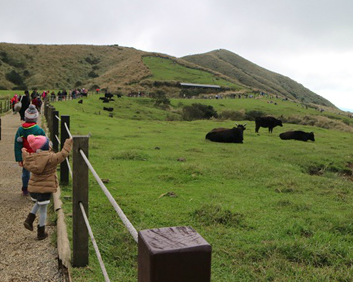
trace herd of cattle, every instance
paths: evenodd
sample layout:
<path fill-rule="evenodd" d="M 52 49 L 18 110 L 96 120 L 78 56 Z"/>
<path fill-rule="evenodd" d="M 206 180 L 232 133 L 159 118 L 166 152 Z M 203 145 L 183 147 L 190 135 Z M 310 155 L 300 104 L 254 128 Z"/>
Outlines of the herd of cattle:
<path fill-rule="evenodd" d="M 205 138 L 209 140 L 214 142 L 233 143 L 243 143 L 244 137 L 244 132 L 246 128 L 246 124 L 240 125 L 236 124 L 236 127 L 230 128 L 215 128 L 206 134 Z M 270 116 L 264 117 L 257 117 L 255 120 L 255 132 L 258 134 L 260 127 L 268 128 L 270 134 L 276 126 L 283 126 L 282 121 Z M 278 136 L 283 140 L 290 140 L 309 141 L 307 140 L 315 141 L 314 135 L 313 131 L 309 133 L 301 131 L 289 131 L 282 133 Z M 114 101 L 113 94 L 105 93 L 105 96 L 98 98 L 105 103 L 109 103 L 110 101 Z M 103 110 L 111 112 L 115 109 L 111 107 L 103 107 Z M 117 93 L 117 97 L 119 98 L 122 96 Z M 81 99 L 78 103 L 82 103 Z"/>
<path fill-rule="evenodd" d="M 237 127 L 234 127 L 230 129 L 224 128 L 215 128 L 208 132 L 205 138 L 209 140 L 214 142 L 233 143 L 243 143 L 243 139 L 244 132 L 246 128 L 246 124 L 240 125 L 236 124 Z M 257 117 L 255 120 L 255 132 L 258 134 L 260 127 L 268 128 L 270 133 L 272 133 L 274 127 L 279 126 L 283 127 L 282 121 L 270 116 L 265 117 Z M 278 136 L 283 140 L 290 140 L 309 141 L 307 140 L 315 141 L 313 132 L 308 133 L 301 131 L 288 131 L 283 133 Z"/>

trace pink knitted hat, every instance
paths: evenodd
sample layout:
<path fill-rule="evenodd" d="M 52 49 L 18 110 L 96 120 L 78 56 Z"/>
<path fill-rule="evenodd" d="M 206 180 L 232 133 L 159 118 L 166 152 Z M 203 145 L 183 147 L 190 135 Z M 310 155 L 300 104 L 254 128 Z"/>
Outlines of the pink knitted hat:
<path fill-rule="evenodd" d="M 45 136 L 39 136 L 29 135 L 27 136 L 27 140 L 29 144 L 29 145 L 35 153 L 38 149 L 45 150 L 49 150 L 49 141 L 47 137 Z"/>

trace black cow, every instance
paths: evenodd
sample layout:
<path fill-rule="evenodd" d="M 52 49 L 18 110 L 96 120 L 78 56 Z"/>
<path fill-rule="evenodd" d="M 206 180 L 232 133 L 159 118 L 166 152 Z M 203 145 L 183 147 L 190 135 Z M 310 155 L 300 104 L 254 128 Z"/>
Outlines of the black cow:
<path fill-rule="evenodd" d="M 302 141 L 309 141 L 307 140 L 315 141 L 314 134 L 313 132 L 308 133 L 301 131 L 289 131 L 282 133 L 279 135 L 282 140 L 290 140 L 290 139 Z"/>
<path fill-rule="evenodd" d="M 269 132 L 272 133 L 274 127 L 279 126 L 283 127 L 282 122 L 282 121 L 270 116 L 266 117 L 256 117 L 255 122 L 256 125 L 255 132 L 258 133 L 260 127 L 269 128 Z"/>
<path fill-rule="evenodd" d="M 233 143 L 243 143 L 243 132 L 246 128 L 245 129 L 245 125 L 239 125 L 236 127 L 232 127 L 234 128 L 228 129 L 218 128 L 214 129 L 208 133 L 207 134 L 205 138 L 209 140 L 214 142 Z"/>
<path fill-rule="evenodd" d="M 105 93 L 105 97 L 110 99 L 111 98 L 114 96 L 113 94 L 109 93 Z"/>
<path fill-rule="evenodd" d="M 109 103 L 109 98 L 103 97 L 99 97 L 99 99 L 103 101 L 103 103 Z"/>
<path fill-rule="evenodd" d="M 214 128 L 210 131 L 212 132 L 221 131 L 228 130 L 228 128 L 225 128 L 222 127 L 218 128 Z M 243 127 L 244 127 L 244 131 L 246 129 L 246 127 L 245 129 L 246 123 L 243 125 L 239 125 L 236 123 L 235 122 L 236 127 L 240 127 L 238 126 Z"/>
<path fill-rule="evenodd" d="M 103 107 L 103 111 L 104 110 L 111 112 L 115 109 L 111 107 Z"/>

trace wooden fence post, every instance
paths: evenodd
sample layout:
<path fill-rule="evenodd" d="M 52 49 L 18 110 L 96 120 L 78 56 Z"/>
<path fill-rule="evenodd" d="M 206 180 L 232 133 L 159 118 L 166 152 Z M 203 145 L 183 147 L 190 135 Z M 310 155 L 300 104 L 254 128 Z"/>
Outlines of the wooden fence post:
<path fill-rule="evenodd" d="M 48 119 L 48 109 L 49 105 L 47 101 L 45 101 L 44 106 L 44 115 L 46 119 L 47 121 Z"/>
<path fill-rule="evenodd" d="M 52 108 L 54 107 L 50 105 L 48 109 L 48 122 L 49 136 L 51 141 L 52 139 L 52 117 L 53 117 L 52 113 L 54 108 Z"/>
<path fill-rule="evenodd" d="M 70 128 L 70 116 L 68 115 L 61 115 L 60 137 L 61 138 L 60 143 L 61 141 L 61 148 L 62 150 L 65 140 L 69 138 L 69 135 L 66 129 L 65 124 L 65 122 L 69 130 Z M 60 184 L 63 185 L 68 185 L 69 183 L 69 170 L 68 165 L 66 161 L 65 161 L 60 164 Z"/>
<path fill-rule="evenodd" d="M 80 207 L 80 201 L 83 205 L 88 218 L 88 168 L 79 151 L 82 150 L 88 159 L 88 144 L 89 136 L 73 136 L 73 201 L 72 199 L 73 208 L 73 267 L 83 267 L 88 265 L 88 238 L 89 240 L 88 231 Z"/>
<path fill-rule="evenodd" d="M 52 138 L 53 148 L 55 152 L 58 152 L 59 144 L 58 140 L 57 140 L 56 136 L 59 137 L 59 121 L 57 117 L 59 116 L 59 112 L 55 110 L 55 107 L 54 110 L 52 112 Z"/>
<path fill-rule="evenodd" d="M 2 132 L 1 123 L 1 116 L 0 119 L 0 141 L 1 139 L 1 130 Z"/>
<path fill-rule="evenodd" d="M 138 235 L 138 282 L 194 282 L 210 282 L 211 278 L 211 256 L 212 248 L 192 227 L 171 227 L 140 231 Z"/>

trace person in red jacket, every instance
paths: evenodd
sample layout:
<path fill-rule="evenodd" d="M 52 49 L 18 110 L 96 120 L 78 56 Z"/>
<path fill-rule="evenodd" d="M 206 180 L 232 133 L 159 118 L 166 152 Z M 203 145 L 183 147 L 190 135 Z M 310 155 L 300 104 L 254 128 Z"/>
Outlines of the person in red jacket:
<path fill-rule="evenodd" d="M 14 111 L 14 106 L 19 100 L 18 99 L 18 95 L 16 94 L 11 98 L 10 103 L 11 101 L 11 107 L 14 113 L 15 109 Z"/>

